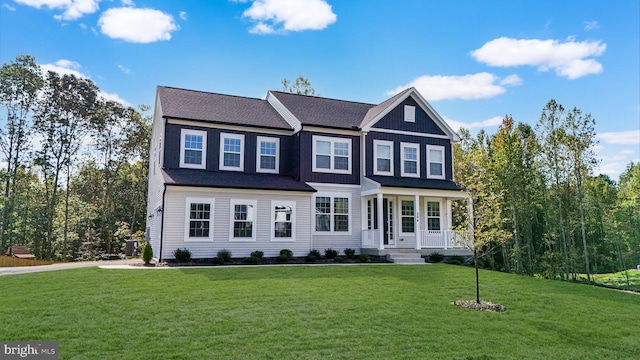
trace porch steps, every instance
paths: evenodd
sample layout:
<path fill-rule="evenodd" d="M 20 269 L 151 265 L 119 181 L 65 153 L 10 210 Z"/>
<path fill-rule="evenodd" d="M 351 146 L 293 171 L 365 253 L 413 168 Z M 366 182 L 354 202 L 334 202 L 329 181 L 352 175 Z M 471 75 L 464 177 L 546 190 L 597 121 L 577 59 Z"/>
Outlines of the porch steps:
<path fill-rule="evenodd" d="M 388 253 L 386 256 L 387 261 L 390 261 L 396 264 L 425 264 L 425 260 L 421 256 L 421 254 L 416 252 L 395 252 L 393 253 Z"/>

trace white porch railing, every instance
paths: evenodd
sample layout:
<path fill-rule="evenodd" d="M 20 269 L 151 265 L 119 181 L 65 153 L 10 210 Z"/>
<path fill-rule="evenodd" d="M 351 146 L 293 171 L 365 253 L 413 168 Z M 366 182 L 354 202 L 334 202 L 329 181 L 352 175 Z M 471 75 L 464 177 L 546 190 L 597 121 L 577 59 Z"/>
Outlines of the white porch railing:
<path fill-rule="evenodd" d="M 461 235 L 457 232 L 453 230 L 421 230 L 420 233 L 421 244 L 421 248 L 455 249 L 464 248 Z"/>
<path fill-rule="evenodd" d="M 379 238 L 379 230 L 375 229 L 370 229 L 366 230 L 362 230 L 362 248 L 378 248 L 380 243 Z"/>

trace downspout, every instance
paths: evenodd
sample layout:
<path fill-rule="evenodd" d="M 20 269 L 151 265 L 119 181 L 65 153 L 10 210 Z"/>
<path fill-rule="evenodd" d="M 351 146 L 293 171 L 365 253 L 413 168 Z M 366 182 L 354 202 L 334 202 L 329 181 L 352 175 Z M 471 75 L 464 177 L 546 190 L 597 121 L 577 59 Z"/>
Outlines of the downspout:
<path fill-rule="evenodd" d="M 164 234 L 164 215 L 165 199 L 166 191 L 167 187 L 166 184 L 163 184 L 163 189 L 161 209 L 162 214 L 161 216 L 160 239 L 159 255 L 158 262 L 161 263 L 162 261 L 162 249 Z"/>

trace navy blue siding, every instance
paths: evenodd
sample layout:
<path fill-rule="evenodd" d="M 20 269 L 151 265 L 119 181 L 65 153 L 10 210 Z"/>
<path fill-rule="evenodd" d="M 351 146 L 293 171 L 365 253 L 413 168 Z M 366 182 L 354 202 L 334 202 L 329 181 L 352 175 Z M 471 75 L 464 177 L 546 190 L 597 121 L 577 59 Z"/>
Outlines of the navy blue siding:
<path fill-rule="evenodd" d="M 287 175 L 294 177 L 297 166 L 293 166 L 298 162 L 296 151 L 292 151 L 295 139 L 289 136 L 285 136 L 250 132 L 244 132 L 188 126 L 173 124 L 167 124 L 166 127 L 164 146 L 164 169 L 179 168 L 180 150 L 180 141 L 181 129 L 189 129 L 207 131 L 206 168 L 207 171 L 219 171 L 220 133 L 244 134 L 245 138 L 244 147 L 244 173 L 256 173 L 256 166 L 257 136 L 271 137 L 280 139 L 280 153 L 279 166 L 280 174 Z"/>
<path fill-rule="evenodd" d="M 373 150 L 373 144 L 374 140 L 394 141 L 394 177 L 401 178 L 401 142 L 420 144 L 420 178 L 427 179 L 426 149 L 426 145 L 435 145 L 444 146 L 445 150 L 445 176 L 446 180 L 452 180 L 452 147 L 449 139 L 430 138 L 417 136 L 370 132 L 366 137 L 366 172 L 367 176 L 374 175 L 373 170 L 374 155 Z"/>
<path fill-rule="evenodd" d="M 399 105 L 387 114 L 373 126 L 375 128 L 388 129 L 430 134 L 445 135 L 444 131 L 436 124 L 418 104 L 413 97 L 410 96 Z M 415 106 L 415 122 L 404 122 L 404 106 L 406 105 Z"/>
<path fill-rule="evenodd" d="M 341 184 L 360 184 L 360 137 L 354 136 L 309 132 L 303 131 L 300 133 L 300 149 L 299 153 L 301 158 L 299 161 L 300 167 L 300 181 L 307 182 L 332 183 Z M 312 160 L 313 156 L 313 135 L 323 136 L 328 137 L 345 138 L 351 139 L 352 143 L 352 153 L 351 174 L 340 174 L 322 173 L 312 172 L 313 166 Z"/>

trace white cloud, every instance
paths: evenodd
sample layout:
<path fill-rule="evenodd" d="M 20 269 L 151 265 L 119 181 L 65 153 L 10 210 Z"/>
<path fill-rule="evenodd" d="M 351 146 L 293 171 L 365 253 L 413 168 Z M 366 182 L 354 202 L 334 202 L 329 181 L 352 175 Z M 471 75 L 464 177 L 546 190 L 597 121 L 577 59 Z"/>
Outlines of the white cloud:
<path fill-rule="evenodd" d="M 133 6 L 135 5 L 133 1 L 131 0 L 122 0 L 122 5 L 127 6 Z"/>
<path fill-rule="evenodd" d="M 171 32 L 178 30 L 180 28 L 174 23 L 174 18 L 170 15 L 154 9 L 146 8 L 136 8 L 124 7 L 122 8 L 113 8 L 109 9 L 102 14 L 98 22 L 101 32 L 109 37 L 135 43 L 149 43 L 171 39 Z"/>
<path fill-rule="evenodd" d="M 594 30 L 600 28 L 598 21 L 585 21 L 584 23 L 585 27 L 584 27 L 586 31 L 589 31 Z"/>
<path fill-rule="evenodd" d="M 79 78 L 87 78 L 89 77 L 80 72 L 81 66 L 79 63 L 65 59 L 61 59 L 53 64 L 44 64 L 40 65 L 44 75 L 50 71 L 59 73 L 61 75 L 73 75 Z"/>
<path fill-rule="evenodd" d="M 128 74 L 129 74 L 131 70 L 130 69 L 125 67 L 122 65 L 118 64 L 118 67 L 123 73 Z"/>
<path fill-rule="evenodd" d="M 10 11 L 14 11 L 17 9 L 13 6 L 12 6 L 9 4 L 4 3 L 3 5 L 2 3 L 2 7 L 3 7 L 9 10 Z"/>
<path fill-rule="evenodd" d="M 527 65 L 537 67 L 539 71 L 555 70 L 556 74 L 570 79 L 574 79 L 591 74 L 597 74 L 603 71 L 602 65 L 590 57 L 602 56 L 607 46 L 599 41 L 588 41 L 578 42 L 570 38 L 563 42 L 555 40 L 521 39 L 502 37 L 487 42 L 480 48 L 471 52 L 472 56 L 478 61 L 490 66 L 507 67 Z"/>
<path fill-rule="evenodd" d="M 115 93 L 109 93 L 102 91 L 100 91 L 99 96 L 104 99 L 113 101 L 121 103 L 123 106 L 128 107 L 132 105 Z"/>
<path fill-rule="evenodd" d="M 295 0 L 255 0 L 249 8 L 243 12 L 243 16 L 258 23 L 250 29 L 250 33 L 265 34 L 279 32 L 313 30 L 321 30 L 336 22 L 337 17 L 333 12 L 331 6 L 324 0 L 309 0 L 305 1 Z"/>
<path fill-rule="evenodd" d="M 640 144 L 640 130 L 627 130 L 629 131 L 615 132 L 610 132 L 600 133 L 596 135 L 597 139 L 605 143 L 612 144 Z"/>
<path fill-rule="evenodd" d="M 180 11 L 179 13 L 179 17 L 183 20 L 187 20 L 187 12 L 183 11 Z"/>
<path fill-rule="evenodd" d="M 75 20 L 87 14 L 95 13 L 99 8 L 98 4 L 101 0 L 13 0 L 17 3 L 32 7 L 39 9 L 42 7 L 46 7 L 50 9 L 61 9 L 65 11 L 60 15 L 55 15 L 54 18 L 58 20 Z"/>
<path fill-rule="evenodd" d="M 469 100 L 474 99 L 491 98 L 506 92 L 504 85 L 519 85 L 523 81 L 516 75 L 510 75 L 500 81 L 499 77 L 493 74 L 484 72 L 459 76 L 424 75 L 415 79 L 408 84 L 397 88 L 388 92 L 387 95 L 394 95 L 409 87 L 415 87 L 427 100 L 434 101 L 449 99 L 462 99 Z"/>
<path fill-rule="evenodd" d="M 503 117 L 497 116 L 482 121 L 478 121 L 469 123 L 466 123 L 447 118 L 444 118 L 447 123 L 454 131 L 458 131 L 461 128 L 465 128 L 470 130 L 476 128 L 481 128 L 498 126 L 502 123 Z"/>

